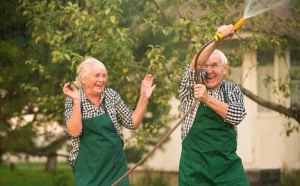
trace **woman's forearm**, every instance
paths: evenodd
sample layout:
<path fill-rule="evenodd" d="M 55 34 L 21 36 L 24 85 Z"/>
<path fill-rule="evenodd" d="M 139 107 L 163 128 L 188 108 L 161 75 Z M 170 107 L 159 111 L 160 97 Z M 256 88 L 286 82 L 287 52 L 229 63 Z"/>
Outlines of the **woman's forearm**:
<path fill-rule="evenodd" d="M 149 98 L 144 97 L 140 97 L 137 105 L 135 110 L 134 111 L 132 115 L 133 124 L 135 129 L 137 129 L 139 126 L 142 120 L 147 109 L 148 99 Z"/>
<path fill-rule="evenodd" d="M 69 121 L 68 120 L 67 127 L 70 133 L 73 137 L 78 137 L 80 134 L 82 129 L 81 112 L 80 101 L 73 101 L 73 109 L 72 114 Z"/>

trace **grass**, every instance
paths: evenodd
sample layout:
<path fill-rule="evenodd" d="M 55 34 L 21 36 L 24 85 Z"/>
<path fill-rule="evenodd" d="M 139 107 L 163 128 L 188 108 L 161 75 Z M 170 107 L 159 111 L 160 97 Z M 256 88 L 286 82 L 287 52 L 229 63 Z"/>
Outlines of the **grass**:
<path fill-rule="evenodd" d="M 29 163 L 27 164 L 17 164 L 15 170 L 12 171 L 8 166 L 4 165 L 0 166 L 0 186 L 75 186 L 75 180 L 70 166 L 66 164 L 59 164 L 55 173 L 47 173 L 43 170 L 44 168 L 44 164 Z M 167 178 L 163 175 L 158 175 L 155 177 L 151 177 L 147 176 L 140 176 L 136 183 L 131 183 L 132 186 L 139 186 L 143 185 L 152 186 L 170 186 L 167 182 Z"/>
<path fill-rule="evenodd" d="M 11 171 L 8 166 L 0 166 L 0 185 L 3 186 L 41 186 L 39 185 L 46 186 L 74 186 L 75 184 L 74 175 L 73 177 L 72 169 L 67 165 L 58 165 L 57 170 L 55 173 L 46 173 L 43 169 L 43 165 L 41 164 L 25 164 L 21 165 L 17 165 L 15 170 Z"/>
<path fill-rule="evenodd" d="M 11 171 L 9 167 L 5 165 L 0 166 L 0 186 L 75 186 L 75 180 L 72 171 L 71 167 L 67 164 L 58 164 L 56 173 L 47 173 L 43 170 L 44 168 L 44 164 L 17 164 L 15 170 Z M 148 176 L 143 176 L 141 174 L 138 180 L 137 179 L 135 184 L 132 183 L 133 186 L 137 185 L 138 186 L 142 185 L 161 186 L 166 186 L 170 185 L 167 180 L 169 180 L 167 175 L 167 177 L 160 175 L 158 177 L 152 178 Z M 281 186 L 300 186 L 300 174 L 293 174 L 288 171 L 283 171 L 281 177 Z"/>

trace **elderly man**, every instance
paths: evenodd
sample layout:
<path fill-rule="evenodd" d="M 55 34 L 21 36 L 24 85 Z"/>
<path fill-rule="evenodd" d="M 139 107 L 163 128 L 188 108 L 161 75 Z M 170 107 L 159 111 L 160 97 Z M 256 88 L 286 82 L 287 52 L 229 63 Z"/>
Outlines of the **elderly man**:
<path fill-rule="evenodd" d="M 246 114 L 244 107 L 243 95 L 238 86 L 233 83 L 224 81 L 223 78 L 227 72 L 229 67 L 227 59 L 223 53 L 216 49 L 216 42 L 213 42 L 204 49 L 197 62 L 197 70 L 206 72 L 200 82 L 204 84 L 196 84 L 195 79 L 195 57 L 187 67 L 182 80 L 180 90 L 180 98 L 184 114 L 191 106 L 195 99 L 199 100 L 194 110 L 187 116 L 182 125 L 182 150 L 179 168 L 179 186 L 250 186 L 246 178 L 241 160 L 236 153 L 237 143 L 236 130 L 236 125 L 242 121 Z M 217 30 L 217 34 L 222 33 L 225 38 L 231 38 L 234 32 L 232 24 L 227 26 L 222 26 Z"/>

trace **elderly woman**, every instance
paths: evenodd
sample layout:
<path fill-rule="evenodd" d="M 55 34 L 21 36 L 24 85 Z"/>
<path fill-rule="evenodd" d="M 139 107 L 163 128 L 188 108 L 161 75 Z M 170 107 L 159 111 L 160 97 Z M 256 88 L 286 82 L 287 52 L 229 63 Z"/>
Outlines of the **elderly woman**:
<path fill-rule="evenodd" d="M 72 137 L 72 150 L 69 158 L 76 180 L 76 186 L 110 186 L 127 171 L 127 163 L 123 147 L 122 134 L 120 128 L 120 124 L 131 130 L 137 129 L 141 122 L 144 114 L 146 110 L 148 101 L 155 87 L 152 75 L 147 74 L 142 83 L 140 93 L 140 97 L 135 110 L 133 111 L 128 108 L 117 92 L 110 88 L 105 88 L 108 77 L 107 71 L 103 63 L 93 58 L 89 58 L 80 65 L 77 71 L 77 76 L 75 84 L 80 89 L 78 90 L 72 85 L 66 83 L 63 88 L 64 94 L 68 97 L 65 104 L 65 115 L 68 132 Z M 119 184 L 119 186 L 129 186 L 129 181 L 128 177 Z"/>

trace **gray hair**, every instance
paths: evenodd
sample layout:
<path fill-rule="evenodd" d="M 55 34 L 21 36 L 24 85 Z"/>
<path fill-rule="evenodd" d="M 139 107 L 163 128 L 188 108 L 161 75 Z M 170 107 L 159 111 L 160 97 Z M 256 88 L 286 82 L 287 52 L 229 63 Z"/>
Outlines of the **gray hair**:
<path fill-rule="evenodd" d="M 216 54 L 220 56 L 222 64 L 224 65 L 228 64 L 228 62 L 227 58 L 223 52 L 217 49 L 215 49 L 212 54 Z"/>
<path fill-rule="evenodd" d="M 88 58 L 80 64 L 77 70 L 77 76 L 75 82 L 74 80 L 74 85 L 79 88 L 83 87 L 82 86 L 82 79 L 87 76 L 87 75 L 93 71 L 94 67 L 95 63 L 96 64 L 100 65 L 101 69 L 105 70 L 107 73 L 107 71 L 103 63 L 100 61 L 94 58 Z M 90 65 L 92 65 L 92 69 L 91 67 Z"/>

